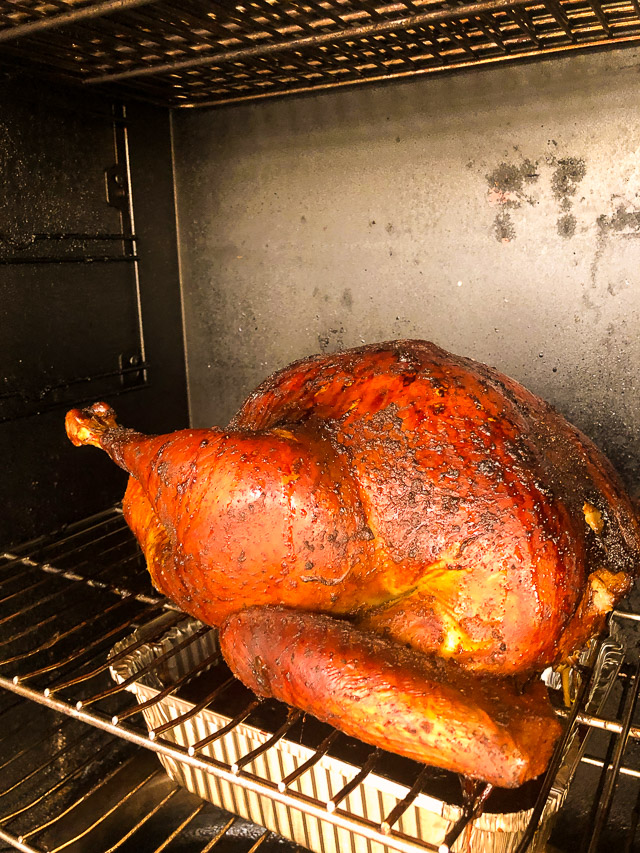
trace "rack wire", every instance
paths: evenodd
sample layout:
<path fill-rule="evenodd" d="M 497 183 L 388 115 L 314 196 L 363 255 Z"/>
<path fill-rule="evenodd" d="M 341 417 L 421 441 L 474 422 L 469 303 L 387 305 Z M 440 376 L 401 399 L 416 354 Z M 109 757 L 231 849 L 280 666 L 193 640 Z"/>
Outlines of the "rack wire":
<path fill-rule="evenodd" d="M 34 233 L 23 240 L 16 240 L 13 235 L 0 233 L 0 265 L 33 264 L 94 263 L 124 262 L 132 263 L 138 260 L 135 250 L 136 237 L 123 234 Z"/>
<path fill-rule="evenodd" d="M 42 754 L 39 744 L 49 738 L 58 745 L 38 767 L 22 764 L 19 787 L 38 783 L 61 817 L 89 799 L 98 802 L 90 783 L 78 800 L 56 799 L 67 783 L 51 785 L 46 768 L 58 761 L 58 770 L 71 760 L 75 767 L 61 774 L 70 783 L 85 771 L 75 766 L 83 760 L 82 744 L 91 745 L 85 766 L 90 769 L 100 749 L 118 756 L 121 749 L 138 751 L 142 747 L 228 783 L 244 796 L 258 794 L 273 802 L 328 821 L 334 828 L 405 853 L 449 850 L 479 810 L 480 803 L 489 793 L 484 785 L 477 787 L 461 812 L 461 819 L 443 840 L 411 837 L 397 830 L 398 820 L 424 789 L 425 772 L 418 764 L 407 792 L 376 824 L 349 811 L 348 798 L 384 760 L 379 751 L 367 748 L 353 777 L 326 799 L 306 796 L 294 784 L 332 749 L 340 735 L 331 729 L 316 745 L 310 759 L 276 781 L 256 773 L 256 758 L 274 748 L 303 722 L 300 712 L 289 713 L 264 741 L 231 764 L 212 757 L 205 746 L 248 721 L 263 703 L 252 696 L 235 709 L 227 725 L 206 738 L 183 745 L 170 738 L 170 730 L 221 699 L 234 681 L 214 648 L 190 668 L 189 679 L 207 670 L 209 691 L 192 709 L 149 730 L 140 723 L 141 712 L 178 693 L 188 677 L 169 679 L 160 693 L 137 705 L 125 688 L 145 671 L 114 684 L 109 671 L 121 658 L 143 644 L 157 645 L 162 633 L 186 620 L 184 615 L 151 588 L 142 555 L 117 507 L 0 556 L 0 689 L 0 714 L 7 720 L 22 707 L 36 707 L 54 723 L 30 728 L 30 741 L 12 740 L 11 727 L 2 726 L 0 736 L 14 751 L 10 754 L 0 749 L 0 837 L 22 850 L 35 850 L 29 839 L 43 838 L 45 827 L 34 814 L 6 807 L 11 789 L 6 777 L 23 759 Z M 570 709 L 557 711 L 567 717 L 566 740 L 578 725 L 587 739 L 593 734 L 604 739 L 602 750 L 583 754 L 581 770 L 591 774 L 593 807 L 585 828 L 585 851 L 595 852 L 621 778 L 640 780 L 640 769 L 627 762 L 630 744 L 640 740 L 635 714 L 640 687 L 640 668 L 628 665 L 620 671 L 618 708 L 598 715 L 587 711 L 580 696 Z M 173 656 L 209 636 L 212 630 L 202 625 L 167 651 L 162 651 L 146 666 L 147 674 L 162 670 Z M 529 832 L 518 849 L 524 853 L 561 760 L 558 752 L 543 783 Z M 177 792 L 171 786 L 137 815 L 144 823 L 152 818 Z M 143 781 L 134 774 L 124 804 L 159 777 L 154 772 Z M 108 659 L 109 650 L 138 628 L 141 637 Z M 640 618 L 636 614 L 617 611 L 614 619 L 634 625 Z M 106 826 L 119 807 L 110 802 L 100 822 Z M 206 807 L 193 801 L 193 821 Z M 58 849 L 73 849 L 73 842 L 57 841 Z M 629 850 L 636 822 L 629 827 Z M 138 830 L 128 827 L 126 840 Z"/>
<path fill-rule="evenodd" d="M 0 715 L 4 729 L 0 767 L 2 818 L 0 826 L 0 840 L 29 853 L 93 850 L 103 850 L 107 853 L 161 852 L 179 849 L 199 853 L 221 850 L 230 843 L 238 853 L 270 852 L 277 848 L 280 853 L 296 853 L 298 846 L 276 843 L 272 833 L 201 800 L 170 780 L 148 752 L 69 718 L 23 700 L 2 707 Z"/>
<path fill-rule="evenodd" d="M 0 59 L 25 61 L 113 94 L 147 100 L 172 107 L 209 106 L 434 73 L 522 59 L 535 59 L 571 51 L 632 45 L 640 41 L 640 5 L 637 0 L 423 0 L 307 0 L 303 2 L 266 0 L 238 3 L 204 0 L 110 0 L 99 2 L 0 0 Z"/>

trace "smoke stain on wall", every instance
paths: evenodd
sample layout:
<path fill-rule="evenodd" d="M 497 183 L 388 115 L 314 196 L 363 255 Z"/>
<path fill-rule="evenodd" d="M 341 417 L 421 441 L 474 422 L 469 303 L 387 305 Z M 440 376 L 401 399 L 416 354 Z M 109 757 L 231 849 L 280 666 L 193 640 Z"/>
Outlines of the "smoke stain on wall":
<path fill-rule="evenodd" d="M 577 222 L 576 217 L 572 214 L 566 214 L 557 219 L 557 229 L 560 236 L 568 239 L 574 236 L 576 229 Z"/>
<path fill-rule="evenodd" d="M 345 326 L 336 324 L 336 327 L 331 327 L 324 333 L 318 334 L 318 343 L 321 353 L 341 351 L 345 348 L 344 338 L 345 332 Z"/>
<path fill-rule="evenodd" d="M 342 295 L 341 299 L 341 303 L 347 310 L 351 312 L 353 308 L 353 296 L 350 288 L 345 288 Z"/>
<path fill-rule="evenodd" d="M 495 217 L 494 224 L 494 232 L 497 240 L 502 243 L 507 243 L 515 239 L 516 234 L 514 225 L 510 215 L 507 211 L 502 211 Z"/>
<path fill-rule="evenodd" d="M 489 203 L 500 208 L 493 221 L 493 233 L 498 242 L 508 243 L 514 240 L 516 235 L 512 212 L 526 204 L 533 206 L 545 200 L 545 191 L 542 187 L 535 190 L 533 186 L 540 177 L 539 163 L 541 162 L 552 169 L 550 184 L 551 194 L 554 202 L 558 204 L 560 213 L 556 221 L 557 233 L 564 239 L 571 239 L 576 234 L 578 223 L 573 207 L 579 187 L 587 172 L 587 166 L 584 158 L 573 156 L 558 158 L 554 154 L 535 161 L 527 158 L 518 163 L 504 161 L 498 164 L 486 177 L 489 189 L 487 195 Z M 640 216 L 638 224 L 640 230 Z"/>
<path fill-rule="evenodd" d="M 526 201 L 531 204 L 535 204 L 535 200 L 525 192 L 527 185 L 537 181 L 538 177 L 537 164 L 526 158 L 521 164 L 515 164 L 504 162 L 500 163 L 487 177 L 490 195 L 495 194 L 495 202 L 499 203 L 506 207 L 516 208 L 521 206 L 522 201 Z"/>
<path fill-rule="evenodd" d="M 604 214 L 598 217 L 597 223 L 601 233 L 605 235 L 618 234 L 625 236 L 636 236 L 640 234 L 640 210 L 635 209 L 628 204 L 620 201 L 613 197 L 612 202 L 616 201 L 617 205 L 614 213 L 608 216 Z"/>
<path fill-rule="evenodd" d="M 590 274 L 591 288 L 595 289 L 597 285 L 597 279 L 600 263 L 608 243 L 613 237 L 632 238 L 640 237 L 640 211 L 631 203 L 614 194 L 611 198 L 611 207 L 614 213 L 608 214 L 602 214 L 596 219 L 597 231 L 596 249 L 591 266 Z M 616 286 L 610 281 L 607 286 L 608 293 L 613 297 L 624 287 Z"/>
<path fill-rule="evenodd" d="M 500 209 L 494 220 L 494 234 L 497 240 L 504 243 L 510 242 L 517 236 L 510 211 L 521 207 L 523 203 L 535 205 L 537 200 L 527 193 L 527 188 L 538 180 L 537 164 L 527 158 L 518 164 L 503 161 L 492 172 L 486 175 L 488 186 L 488 199 L 491 204 L 497 205 Z"/>
<path fill-rule="evenodd" d="M 586 164 L 584 159 L 576 157 L 567 157 L 551 161 L 555 166 L 551 181 L 551 189 L 554 197 L 559 204 L 561 214 L 557 221 L 557 230 L 559 235 L 565 239 L 569 239 L 574 236 L 577 224 L 576 217 L 570 212 L 580 183 L 586 175 Z"/>
<path fill-rule="evenodd" d="M 554 197 L 560 202 L 561 209 L 566 210 L 570 209 L 572 205 L 572 198 L 577 193 L 578 185 L 584 178 L 586 174 L 586 164 L 584 159 L 576 157 L 567 157 L 555 161 L 555 169 L 552 177 L 551 186 Z"/>

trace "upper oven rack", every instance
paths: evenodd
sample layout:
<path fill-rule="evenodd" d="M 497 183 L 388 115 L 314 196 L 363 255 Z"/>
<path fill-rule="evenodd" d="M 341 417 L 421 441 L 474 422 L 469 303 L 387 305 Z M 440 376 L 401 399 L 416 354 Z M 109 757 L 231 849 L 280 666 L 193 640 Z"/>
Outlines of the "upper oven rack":
<path fill-rule="evenodd" d="M 25 62 L 112 95 L 137 98 L 172 107 L 203 107 L 415 76 L 522 59 L 535 59 L 577 50 L 633 45 L 640 40 L 640 3 L 636 0 L 404 0 L 398 3 L 381 0 L 306 0 L 302 2 L 199 0 L 0 0 L 0 60 Z"/>
<path fill-rule="evenodd" d="M 244 770 L 244 759 L 235 767 L 163 738 L 161 732 L 151 734 L 134 720 L 142 709 L 125 690 L 126 683 L 114 684 L 109 677 L 108 653 L 119 640 L 163 614 L 164 629 L 185 616 L 152 590 L 141 554 L 117 507 L 69 527 L 57 536 L 39 539 L 0 557 L 0 688 L 122 739 L 164 755 L 271 800 L 297 809 L 403 853 L 428 850 L 447 851 L 470 819 L 471 808 L 444 842 L 405 836 L 393 827 L 412 800 L 402 801 L 377 825 L 348 812 L 339 790 L 328 802 L 311 799 L 287 787 Z M 640 688 L 637 668 L 622 671 L 623 695 L 616 715 L 601 716 L 585 713 L 582 701 L 577 699 L 568 715 L 567 732 L 578 723 L 611 736 L 606 756 L 584 755 L 583 766 L 600 769 L 601 778 L 593 805 L 589 851 L 595 849 L 613 797 L 617 780 L 622 776 L 640 779 L 640 771 L 623 763 L 628 741 L 640 740 L 640 726 L 634 724 L 634 712 Z M 264 745 L 264 750 L 273 748 L 285 732 L 286 727 Z M 239 711 L 231 725 L 241 725 L 251 708 Z M 615 612 L 617 620 L 640 620 L 634 613 Z M 355 780 L 361 785 L 370 771 L 365 764 Z M 548 774 L 551 785 L 559 760 L 559 753 Z M 7 833 L 0 803 L 0 829 L 6 839 Z M 181 686 L 176 682 L 162 692 L 169 694 Z M 531 833 L 539 816 L 534 809 Z M 211 630 L 203 627 L 192 638 Z M 421 788 L 415 784 L 414 799 Z"/>

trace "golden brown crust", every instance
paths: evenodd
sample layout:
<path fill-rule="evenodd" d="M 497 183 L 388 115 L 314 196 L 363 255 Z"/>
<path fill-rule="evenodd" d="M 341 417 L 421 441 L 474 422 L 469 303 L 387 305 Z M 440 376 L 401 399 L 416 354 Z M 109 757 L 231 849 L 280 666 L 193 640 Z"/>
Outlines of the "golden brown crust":
<path fill-rule="evenodd" d="M 188 613 L 222 629 L 229 661 L 242 679 L 262 691 L 251 642 L 272 643 L 268 667 L 269 691 L 361 738 L 399 752 L 444 766 L 512 786 L 542 770 L 559 729 L 538 687 L 521 699 L 505 676 L 531 673 L 566 659 L 604 626 L 605 615 L 628 589 L 640 563 L 640 528 L 637 515 L 612 467 L 590 441 L 541 400 L 497 371 L 419 341 L 400 341 L 306 359 L 270 378 L 247 400 L 228 430 L 188 430 L 151 438 L 117 426 L 110 408 L 102 404 L 68 414 L 69 435 L 75 443 L 98 445 L 132 475 L 125 500 L 125 515 L 145 551 L 154 583 Z M 282 652 L 292 644 L 298 651 L 282 669 Z M 338 653 L 359 667 L 334 665 Z"/>
<path fill-rule="evenodd" d="M 216 624 L 237 610 L 254 605 L 279 604 L 294 608 L 353 615 L 363 626 L 421 650 L 457 660 L 465 668 L 503 675 L 536 670 L 557 659 L 559 648 L 569 653 L 601 627 L 605 613 L 628 587 L 639 558 L 639 531 L 636 516 L 613 470 L 594 446 L 554 411 L 515 382 L 482 365 L 449 354 L 426 342 L 402 341 L 304 360 L 271 378 L 249 398 L 228 430 L 188 430 L 151 439 L 114 425 L 111 412 L 100 406 L 73 415 L 75 434 L 100 445 L 137 478 L 148 501 L 128 510 L 135 530 L 137 511 L 147 518 L 149 505 L 166 534 L 166 593 L 205 622 Z M 596 596 L 587 611 L 582 605 L 589 571 L 604 569 L 618 577 L 610 596 Z M 584 506 L 603 521 L 599 532 L 588 523 Z"/>
<path fill-rule="evenodd" d="M 524 694 L 518 694 L 510 682 L 473 678 L 463 673 L 455 664 L 434 660 L 325 615 L 298 612 L 279 608 L 251 608 L 229 618 L 220 629 L 221 650 L 232 669 L 258 695 L 276 698 L 301 709 L 361 740 L 413 759 L 479 778 L 498 786 L 514 788 L 543 773 L 561 729 L 540 681 L 530 686 Z"/>
<path fill-rule="evenodd" d="M 590 571 L 604 566 L 631 579 L 640 558 L 640 530 L 637 517 L 612 467 L 592 443 L 551 408 L 514 381 L 485 366 L 450 354 L 427 342 L 399 341 L 304 360 L 273 376 L 251 395 L 232 423 L 239 427 L 263 430 L 282 424 L 323 422 L 332 433 L 337 450 L 348 458 L 351 474 L 358 484 L 368 524 L 376 536 L 376 557 L 389 594 L 382 607 L 363 599 L 363 624 L 424 650 L 455 657 L 469 667 L 503 674 L 537 668 L 553 661 L 562 632 L 579 605 Z M 601 513 L 605 523 L 599 535 L 586 523 L 583 507 L 586 501 Z M 574 627 L 576 641 L 588 639 L 599 621 L 593 617 L 581 633 Z"/>

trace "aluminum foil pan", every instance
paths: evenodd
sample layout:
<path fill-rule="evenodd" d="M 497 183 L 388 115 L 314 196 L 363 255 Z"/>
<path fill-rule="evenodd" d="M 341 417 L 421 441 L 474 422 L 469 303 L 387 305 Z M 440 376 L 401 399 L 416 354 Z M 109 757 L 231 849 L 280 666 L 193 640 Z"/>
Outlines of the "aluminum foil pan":
<path fill-rule="evenodd" d="M 246 755 L 270 739 L 277 727 L 247 718 L 210 743 L 194 750 L 193 746 L 229 724 L 238 711 L 214 705 L 195 710 L 199 697 L 183 697 L 178 690 L 153 701 L 166 686 L 180 680 L 182 686 L 189 681 L 189 672 L 216 653 L 216 632 L 211 630 L 153 667 L 153 663 L 203 627 L 197 620 L 186 617 L 183 622 L 114 661 L 109 670 L 117 683 L 132 679 L 126 686 L 145 707 L 141 710 L 152 739 L 157 728 L 182 716 L 181 721 L 162 732 L 162 738 L 195 754 L 210 757 L 233 770 Z M 308 798 L 326 803 L 360 771 L 359 765 L 335 747 L 288 787 L 286 792 L 299 797 L 300 808 L 287 806 L 270 797 L 247 790 L 212 771 L 201 770 L 160 752 L 158 757 L 171 778 L 202 798 L 318 853 L 391 853 L 391 847 L 358 834 L 357 822 L 351 832 L 304 810 Z M 393 827 L 393 835 L 419 850 L 438 848 L 446 834 L 463 812 L 457 777 L 434 769 L 432 778 Z M 505 792 L 506 807 L 486 811 L 467 826 L 453 847 L 454 853 L 514 853 L 530 819 L 535 791 Z M 397 758 L 389 755 L 383 772 L 371 772 L 339 805 L 342 814 L 379 824 L 408 793 L 411 785 L 392 769 Z M 316 752 L 314 747 L 284 737 L 241 769 L 275 787 Z M 544 850 L 556 815 L 566 796 L 568 788 L 584 747 L 577 733 L 570 741 L 529 850 L 538 853 Z M 585 710 L 597 714 L 606 699 L 624 657 L 623 645 L 612 635 L 596 651 L 595 677 Z M 121 655 L 129 645 L 156 633 L 166 616 L 142 628 L 115 646 L 110 656 Z M 561 677 L 550 669 L 542 675 L 550 689 L 562 689 Z M 204 679 L 209 693 L 216 687 L 215 678 L 223 679 L 213 668 Z M 525 805 L 518 804 L 518 796 L 524 797 Z M 134 676 L 150 666 L 138 679 Z"/>

